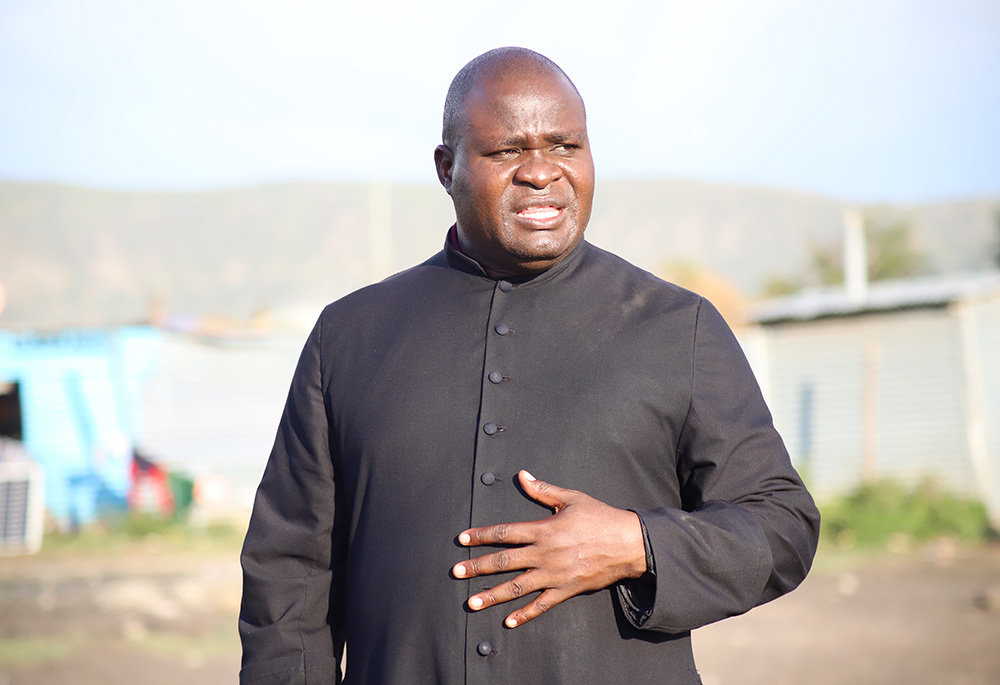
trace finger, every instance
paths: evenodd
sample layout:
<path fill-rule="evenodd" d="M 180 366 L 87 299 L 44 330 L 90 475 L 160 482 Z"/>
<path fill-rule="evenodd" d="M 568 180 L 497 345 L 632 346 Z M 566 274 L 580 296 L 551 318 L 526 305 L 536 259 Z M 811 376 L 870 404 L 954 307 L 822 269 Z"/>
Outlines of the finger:
<path fill-rule="evenodd" d="M 476 611 L 521 597 L 544 588 L 532 578 L 538 574 L 529 571 L 485 591 L 476 594 L 469 598 L 468 605 L 471 609 Z"/>
<path fill-rule="evenodd" d="M 503 549 L 493 553 L 458 563 L 453 567 L 452 572 L 456 578 L 469 578 L 509 571 L 522 570 L 535 567 L 537 559 L 525 548 Z"/>
<path fill-rule="evenodd" d="M 556 605 L 564 601 L 570 596 L 555 589 L 547 589 L 521 609 L 508 615 L 504 623 L 507 628 L 514 628 L 523 624 L 539 616 Z"/>
<path fill-rule="evenodd" d="M 526 494 L 534 500 L 548 507 L 553 509 L 557 512 L 568 504 L 575 491 L 560 487 L 537 479 L 525 470 L 521 470 L 519 474 L 520 482 Z"/>
<path fill-rule="evenodd" d="M 535 541 L 532 529 L 533 522 L 518 522 L 514 523 L 504 523 L 470 529 L 459 534 L 458 541 L 464 546 L 475 546 L 487 544 L 529 544 Z"/>

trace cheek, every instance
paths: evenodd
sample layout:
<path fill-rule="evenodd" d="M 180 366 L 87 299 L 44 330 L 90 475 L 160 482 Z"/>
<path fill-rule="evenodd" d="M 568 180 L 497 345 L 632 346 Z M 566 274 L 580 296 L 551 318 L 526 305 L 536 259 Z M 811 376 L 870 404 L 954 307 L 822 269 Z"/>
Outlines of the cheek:
<path fill-rule="evenodd" d="M 473 180 L 466 176 L 455 178 L 452 190 L 452 196 L 456 206 L 456 210 L 469 214 L 478 214 L 480 210 L 481 194 Z"/>
<path fill-rule="evenodd" d="M 483 179 L 473 191 L 474 201 L 481 212 L 485 214 L 494 214 L 498 216 L 503 213 L 504 209 L 509 206 L 513 199 L 513 188 L 502 180 L 495 177 Z"/>
<path fill-rule="evenodd" d="M 581 210 L 589 213 L 593 198 L 594 190 L 594 179 L 592 174 L 576 174 L 573 179 L 574 183 L 574 188 L 577 198 L 578 205 Z"/>

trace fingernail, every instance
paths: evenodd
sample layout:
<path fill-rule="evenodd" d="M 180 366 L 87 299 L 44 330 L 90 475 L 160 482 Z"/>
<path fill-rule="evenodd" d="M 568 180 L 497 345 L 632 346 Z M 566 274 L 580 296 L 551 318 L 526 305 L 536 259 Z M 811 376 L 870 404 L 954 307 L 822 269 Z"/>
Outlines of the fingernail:
<path fill-rule="evenodd" d="M 525 470 L 522 474 L 524 478 L 530 481 L 536 481 L 536 478 L 531 474 Z"/>
<path fill-rule="evenodd" d="M 453 572 L 456 577 L 464 577 L 466 573 L 466 568 L 461 563 L 453 568 Z"/>
<path fill-rule="evenodd" d="M 471 541 L 471 536 L 467 533 L 461 533 L 458 538 L 460 544 L 464 545 L 468 545 Z"/>
<path fill-rule="evenodd" d="M 513 617 L 508 617 L 505 622 L 506 626 L 510 628 L 515 628 L 518 624 L 517 619 Z"/>
<path fill-rule="evenodd" d="M 482 607 L 484 601 L 479 597 L 472 597 L 469 601 L 469 605 L 472 609 L 476 610 Z"/>

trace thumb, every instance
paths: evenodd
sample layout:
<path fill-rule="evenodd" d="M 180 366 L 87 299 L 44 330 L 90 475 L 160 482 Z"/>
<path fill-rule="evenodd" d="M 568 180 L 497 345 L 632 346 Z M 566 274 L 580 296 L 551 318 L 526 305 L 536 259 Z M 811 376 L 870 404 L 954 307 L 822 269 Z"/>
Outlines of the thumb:
<path fill-rule="evenodd" d="M 557 512 L 568 504 L 569 490 L 537 479 L 526 470 L 520 470 L 519 475 L 519 480 L 526 494 L 532 499 L 548 507 L 553 509 Z"/>

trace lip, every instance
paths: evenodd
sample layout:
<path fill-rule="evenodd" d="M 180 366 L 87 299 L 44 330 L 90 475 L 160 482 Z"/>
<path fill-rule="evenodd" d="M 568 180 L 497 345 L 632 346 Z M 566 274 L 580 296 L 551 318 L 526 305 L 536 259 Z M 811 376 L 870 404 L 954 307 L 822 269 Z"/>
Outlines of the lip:
<path fill-rule="evenodd" d="M 524 203 L 516 209 L 515 214 L 519 220 L 529 225 L 540 228 L 547 228 L 558 224 L 563 217 L 566 210 L 565 203 L 548 199 L 540 199 Z"/>

